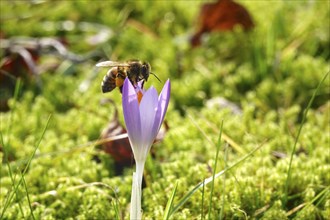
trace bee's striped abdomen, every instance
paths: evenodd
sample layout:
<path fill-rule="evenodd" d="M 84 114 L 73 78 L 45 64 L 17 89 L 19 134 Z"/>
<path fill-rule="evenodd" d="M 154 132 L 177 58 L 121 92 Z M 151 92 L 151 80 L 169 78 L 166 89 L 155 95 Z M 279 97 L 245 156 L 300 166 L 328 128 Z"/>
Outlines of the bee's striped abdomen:
<path fill-rule="evenodd" d="M 104 93 L 110 92 L 114 89 L 116 88 L 116 81 L 117 73 L 117 69 L 118 68 L 114 67 L 110 69 L 104 77 L 101 86 L 103 94 Z"/>

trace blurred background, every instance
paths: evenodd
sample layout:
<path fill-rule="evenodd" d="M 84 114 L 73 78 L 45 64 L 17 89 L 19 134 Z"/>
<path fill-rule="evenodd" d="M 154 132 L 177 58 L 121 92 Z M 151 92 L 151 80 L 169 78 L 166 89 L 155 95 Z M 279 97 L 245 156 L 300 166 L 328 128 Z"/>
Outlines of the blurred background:
<path fill-rule="evenodd" d="M 5 99 L 13 95 L 13 86 L 17 77 L 22 77 L 24 86 L 32 85 L 29 81 L 33 80 L 32 89 L 37 89 L 34 85 L 42 86 L 42 75 L 62 75 L 64 81 L 72 79 L 72 75 L 76 76 L 74 87 L 80 86 L 81 90 L 97 87 L 106 70 L 94 70 L 94 64 L 103 60 L 125 61 L 131 59 L 145 60 L 152 64 L 152 69 L 164 82 L 167 78 L 181 79 L 174 83 L 176 108 L 186 105 L 201 106 L 205 100 L 215 96 L 222 96 L 236 102 L 248 94 L 259 96 L 263 102 L 260 107 L 266 109 L 297 103 L 304 104 L 311 94 L 301 94 L 301 90 L 307 91 L 313 88 L 327 68 L 309 60 L 312 56 L 326 63 L 329 59 L 329 37 L 328 24 L 329 6 L 327 1 L 275 1 L 270 4 L 266 1 L 252 2 L 243 0 L 240 4 L 230 1 L 224 0 L 217 2 L 192 1 L 188 4 L 184 1 L 159 2 L 145 1 L 132 2 L 118 1 L 19 1 L 1 1 L 1 74 L 2 88 L 11 86 L 11 90 L 1 89 L 2 108 L 6 108 Z M 297 88 L 299 84 L 299 91 L 290 91 L 288 95 L 284 88 L 292 86 Z M 315 103 L 322 105 L 322 99 Z M 295 77 L 292 83 L 290 77 Z"/>

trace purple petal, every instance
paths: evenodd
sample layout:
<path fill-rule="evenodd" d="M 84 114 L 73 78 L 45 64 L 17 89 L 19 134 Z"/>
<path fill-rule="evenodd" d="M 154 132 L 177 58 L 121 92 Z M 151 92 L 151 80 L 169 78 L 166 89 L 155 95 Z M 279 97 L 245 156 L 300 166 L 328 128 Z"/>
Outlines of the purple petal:
<path fill-rule="evenodd" d="M 154 87 L 150 87 L 145 93 L 140 103 L 140 110 L 141 128 L 141 132 L 144 149 L 145 154 L 147 154 L 151 145 L 155 138 L 155 132 L 153 129 L 158 103 L 158 95 L 156 90 Z"/>
<path fill-rule="evenodd" d="M 171 88 L 169 79 L 168 79 L 165 84 L 163 88 L 159 97 L 158 102 L 157 110 L 155 118 L 155 123 L 153 127 L 153 130 L 157 131 L 156 134 L 156 136 L 164 119 L 167 109 L 170 97 L 170 90 Z"/>
<path fill-rule="evenodd" d="M 136 88 L 135 89 L 136 93 L 141 92 L 144 96 L 145 91 L 142 87 L 143 80 L 142 80 L 138 82 Z"/>
<path fill-rule="evenodd" d="M 137 96 L 135 90 L 130 81 L 126 78 L 124 82 L 122 93 L 122 101 L 124 117 L 128 135 L 129 137 L 134 155 L 135 155 L 138 150 L 138 149 L 135 150 L 134 148 L 141 146 L 141 121 L 139 111 L 139 104 L 137 98 Z"/>

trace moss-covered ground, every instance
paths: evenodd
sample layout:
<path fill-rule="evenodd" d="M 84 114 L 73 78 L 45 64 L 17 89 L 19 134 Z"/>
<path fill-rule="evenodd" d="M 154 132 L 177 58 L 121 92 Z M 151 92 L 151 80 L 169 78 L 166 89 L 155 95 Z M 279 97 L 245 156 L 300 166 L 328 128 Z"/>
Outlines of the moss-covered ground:
<path fill-rule="evenodd" d="M 168 77 L 172 84 L 171 99 L 166 118 L 168 129 L 163 140 L 152 147 L 154 157 L 149 156 L 145 169 L 142 207 L 144 219 L 162 219 L 166 205 L 177 182 L 179 184 L 172 205 L 177 206 L 183 197 L 206 178 L 227 168 L 236 165 L 215 179 L 213 194 L 210 200 L 211 184 L 201 187 L 171 215 L 170 219 L 205 219 L 232 219 L 330 219 L 330 82 L 329 73 L 330 43 L 330 5 L 328 1 L 238 1 L 251 13 L 256 27 L 247 33 L 238 28 L 233 31 L 211 33 L 204 38 L 201 47 L 191 48 L 188 39 L 196 29 L 197 17 L 203 1 L 8 1 L 0 0 L 0 34 L 7 39 L 18 36 L 41 37 L 61 37 L 66 40 L 67 47 L 72 53 L 83 55 L 93 52 L 97 55 L 78 63 L 48 54 L 40 55 L 39 65 L 41 74 L 38 82 L 19 81 L 16 94 L 8 102 L 10 110 L 1 113 L 0 122 L 1 146 L 0 213 L 2 219 L 128 219 L 133 165 L 125 167 L 121 173 L 116 172 L 114 159 L 95 143 L 100 137 L 102 131 L 114 117 L 115 109 L 113 104 L 102 104 L 103 99 L 112 99 L 119 110 L 119 121 L 123 124 L 121 104 L 121 95 L 118 90 L 102 95 L 100 87 L 106 69 L 96 69 L 95 65 L 100 59 L 123 60 L 135 59 L 146 60 L 152 65 L 152 70 L 161 80 L 161 84 L 151 75 L 145 87 L 154 85 L 159 92 Z M 84 29 L 81 22 L 88 22 L 104 25 L 112 31 L 110 37 L 101 43 L 92 44 L 87 40 L 99 30 Z M 304 121 L 304 113 L 318 85 L 326 75 L 325 80 L 316 93 Z M 216 170 L 214 165 L 217 146 L 220 150 Z M 220 145 L 216 143 L 223 123 Z M 221 105 L 220 98 L 227 100 L 228 104 Z M 59 65 L 54 69 L 48 67 L 54 63 Z M 6 55 L 2 48 L 1 57 Z"/>

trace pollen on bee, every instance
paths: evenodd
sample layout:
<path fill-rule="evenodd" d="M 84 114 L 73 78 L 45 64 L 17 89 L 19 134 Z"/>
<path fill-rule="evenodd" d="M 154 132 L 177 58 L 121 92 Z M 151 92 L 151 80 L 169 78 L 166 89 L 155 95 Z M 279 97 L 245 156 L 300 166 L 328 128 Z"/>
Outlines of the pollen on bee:
<path fill-rule="evenodd" d="M 138 103 L 140 104 L 141 101 L 143 96 L 143 93 L 140 91 L 137 92 Z"/>
<path fill-rule="evenodd" d="M 116 80 L 116 87 L 121 87 L 123 85 L 124 81 L 125 80 L 119 77 L 117 77 Z"/>

